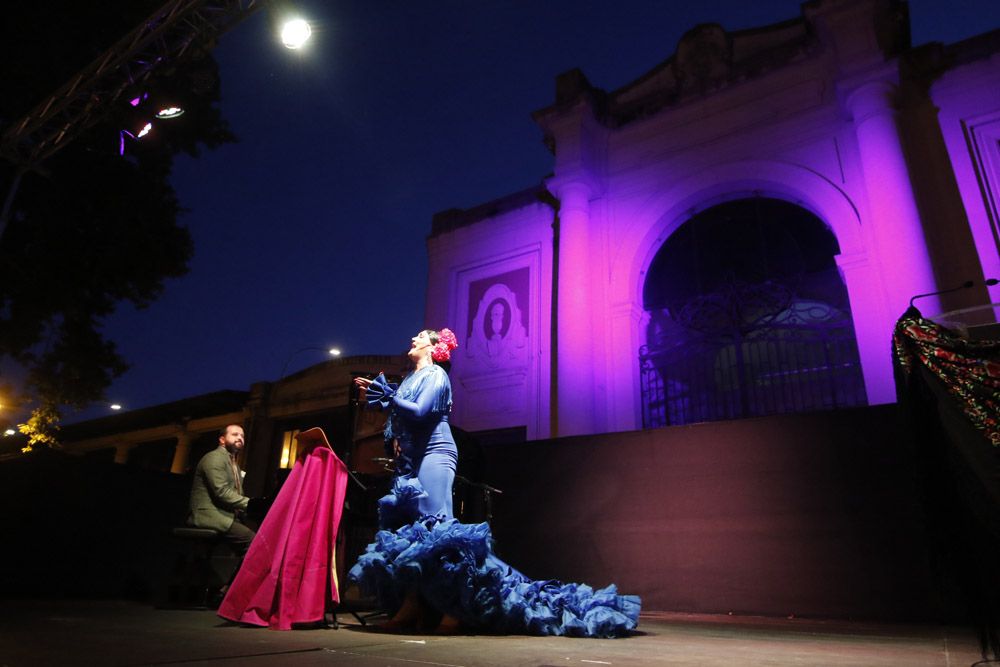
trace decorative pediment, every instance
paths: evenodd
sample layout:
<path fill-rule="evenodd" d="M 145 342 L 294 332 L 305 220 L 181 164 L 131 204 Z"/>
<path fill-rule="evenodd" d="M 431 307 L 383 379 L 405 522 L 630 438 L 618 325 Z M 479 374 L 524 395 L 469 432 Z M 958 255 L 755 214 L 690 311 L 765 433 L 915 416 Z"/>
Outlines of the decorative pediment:
<path fill-rule="evenodd" d="M 666 106 L 670 106 L 691 98 L 704 96 L 807 57 L 818 49 L 819 43 L 802 18 L 766 27 L 729 33 L 717 24 L 702 24 L 690 30 L 680 39 L 674 55 L 637 80 L 609 94 L 607 101 L 607 122 L 613 126 L 619 126 L 648 115 Z"/>
<path fill-rule="evenodd" d="M 717 24 L 699 25 L 684 35 L 679 43 L 674 57 L 671 62 L 676 86 L 682 95 L 686 92 L 696 92 L 704 93 L 723 84 L 729 79 L 732 68 L 732 47 L 729 35 Z"/>
<path fill-rule="evenodd" d="M 610 93 L 592 86 L 580 70 L 572 70 L 559 75 L 556 82 L 557 93 L 555 105 L 534 112 L 533 117 L 545 128 L 549 118 L 586 101 L 597 118 L 608 127 L 621 126 L 686 100 L 711 94 L 736 83 L 750 79 L 809 56 L 819 50 L 820 41 L 805 18 L 799 18 L 769 26 L 729 33 L 719 24 L 702 24 L 691 29 L 680 39 L 673 55 L 636 80 Z"/>

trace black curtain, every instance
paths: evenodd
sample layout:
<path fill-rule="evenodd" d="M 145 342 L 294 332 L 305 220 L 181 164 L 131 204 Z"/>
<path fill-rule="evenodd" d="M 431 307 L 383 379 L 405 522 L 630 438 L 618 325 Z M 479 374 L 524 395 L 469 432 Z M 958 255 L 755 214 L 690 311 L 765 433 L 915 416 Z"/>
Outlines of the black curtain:
<path fill-rule="evenodd" d="M 893 336 L 894 360 L 898 400 L 904 414 L 922 480 L 923 501 L 935 567 L 941 576 L 957 582 L 970 619 L 976 625 L 984 658 L 1000 658 L 1000 341 L 971 341 L 923 317 L 913 306 L 897 322 Z"/>

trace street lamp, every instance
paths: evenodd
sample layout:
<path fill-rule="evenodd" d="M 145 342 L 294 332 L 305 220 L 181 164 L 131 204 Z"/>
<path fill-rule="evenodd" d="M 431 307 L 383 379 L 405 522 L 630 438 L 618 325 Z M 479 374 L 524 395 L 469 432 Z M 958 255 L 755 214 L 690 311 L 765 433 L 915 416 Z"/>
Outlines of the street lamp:
<path fill-rule="evenodd" d="M 293 50 L 297 50 L 303 47 L 310 37 L 312 33 L 309 23 L 303 19 L 299 18 L 292 18 L 284 22 L 281 28 L 280 37 L 283 45 L 287 48 Z"/>
<path fill-rule="evenodd" d="M 4 429 L 3 434 L 6 438 L 16 434 L 17 432 L 13 427 L 9 427 L 9 426 Z M 3 410 L 7 407 L 4 403 L 0 402 L 0 410 Z"/>

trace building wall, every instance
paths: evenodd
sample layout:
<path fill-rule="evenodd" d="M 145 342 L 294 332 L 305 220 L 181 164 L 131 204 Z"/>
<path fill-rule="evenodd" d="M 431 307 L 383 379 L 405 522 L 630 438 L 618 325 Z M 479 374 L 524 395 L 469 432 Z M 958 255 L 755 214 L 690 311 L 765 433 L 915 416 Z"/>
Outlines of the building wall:
<path fill-rule="evenodd" d="M 475 342 L 476 284 L 530 266 L 530 325 L 525 334 L 530 352 L 501 359 L 479 354 L 471 343 L 455 364 L 456 422 L 472 430 L 527 424 L 529 438 L 629 430 L 642 427 L 638 352 L 648 323 L 641 298 L 645 272 L 664 241 L 694 214 L 723 201 L 759 195 L 792 202 L 816 214 L 835 234 L 840 250 L 836 260 L 849 296 L 867 397 L 870 404 L 894 402 L 890 349 L 892 327 L 913 296 L 975 280 L 974 290 L 919 302 L 925 315 L 1000 298 L 982 285 L 984 277 L 1000 276 L 996 195 L 1000 193 L 1000 109 L 996 36 L 969 46 L 899 49 L 903 26 L 895 24 L 887 2 L 824 2 L 805 4 L 801 20 L 728 35 L 718 27 L 700 26 L 683 37 L 672 59 L 611 94 L 592 87 L 578 70 L 559 75 L 555 104 L 534 114 L 553 150 L 554 173 L 544 184 L 558 202 L 557 237 L 550 232 L 551 212 L 542 205 L 509 206 L 477 217 L 472 209 L 463 224 L 435 231 L 429 242 L 430 274 L 427 323 L 452 322 L 460 341 Z"/>
<path fill-rule="evenodd" d="M 67 454 L 111 461 L 151 470 L 184 474 L 192 472 L 203 454 L 218 446 L 217 431 L 227 424 L 243 424 L 247 440 L 240 464 L 247 472 L 244 488 L 248 495 L 261 496 L 273 493 L 281 478 L 280 464 L 284 432 L 319 427 L 323 428 L 337 454 L 349 462 L 355 448 L 352 443 L 354 406 L 351 405 L 353 378 L 359 375 L 373 376 L 381 371 L 396 375 L 403 373 L 408 363 L 404 355 L 361 355 L 324 361 L 274 381 L 256 383 L 244 391 L 225 391 L 182 399 L 173 403 L 145 408 L 101 419 L 67 426 L 61 434 L 61 444 Z"/>
<path fill-rule="evenodd" d="M 553 209 L 538 201 L 431 240 L 426 325 L 451 328 L 456 334 L 460 345 L 452 357 L 451 380 L 456 397 L 452 421 L 466 430 L 475 431 L 525 425 L 529 439 L 547 437 L 550 431 L 549 414 L 553 245 L 552 234 Z M 499 331 L 494 331 L 493 307 L 500 311 Z"/>
<path fill-rule="evenodd" d="M 945 206 L 932 212 L 939 219 L 937 242 L 946 243 L 945 239 L 956 236 L 962 240 L 971 235 L 972 256 L 958 266 L 959 271 L 948 275 L 947 287 L 974 278 L 1000 278 L 1000 151 L 1000 57 L 995 46 L 1000 39 L 1000 30 L 970 41 L 965 49 L 952 49 L 959 52 L 970 51 L 969 60 L 944 73 L 931 84 L 928 95 L 940 129 L 940 136 L 935 137 L 934 148 L 945 151 L 942 168 L 937 172 L 943 182 L 935 191 L 946 193 Z M 988 302 L 1000 302 L 1000 286 L 992 286 L 986 296 L 974 293 L 975 297 L 948 305 L 956 307 Z M 978 53 L 977 43 L 982 44 L 983 53 Z M 937 203 L 941 200 L 927 197 Z"/>

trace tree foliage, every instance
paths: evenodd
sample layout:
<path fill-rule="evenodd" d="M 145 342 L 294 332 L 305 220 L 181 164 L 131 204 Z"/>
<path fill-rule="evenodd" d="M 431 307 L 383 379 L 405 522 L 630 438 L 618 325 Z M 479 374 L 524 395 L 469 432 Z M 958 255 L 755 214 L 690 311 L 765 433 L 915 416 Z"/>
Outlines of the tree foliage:
<path fill-rule="evenodd" d="M 135 111 L 124 100 L 87 131 L 22 179 L 0 247 L 0 369 L 19 367 L 22 392 L 36 408 L 35 417 L 42 429 L 57 422 L 59 406 L 80 407 L 102 398 L 110 384 L 128 365 L 102 331 L 102 323 L 123 301 L 145 308 L 161 294 L 165 280 L 185 274 L 192 251 L 191 233 L 177 221 L 183 210 L 169 181 L 173 157 L 182 152 L 196 156 L 201 148 L 213 148 L 234 139 L 217 107 L 220 92 L 217 68 L 205 44 L 186 59 L 161 68 L 142 90 L 165 91 L 182 97 L 185 115 L 141 141 L 129 141 L 124 157 L 119 155 L 120 130 L 134 120 Z M 147 0 L 112 0 L 100 3 L 56 2 L 17 3 L 6 9 L 0 33 L 4 88 L 0 100 L 0 131 L 4 130 L 153 12 L 160 3 Z M 7 195 L 18 167 L 6 162 L 0 169 L 0 197 Z"/>
<path fill-rule="evenodd" d="M 24 423 L 19 425 L 19 431 L 28 438 L 22 452 L 27 453 L 37 446 L 59 447 L 58 437 L 60 414 L 57 408 L 49 403 L 43 403 L 34 409 L 29 419 Z"/>

